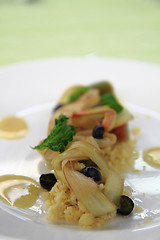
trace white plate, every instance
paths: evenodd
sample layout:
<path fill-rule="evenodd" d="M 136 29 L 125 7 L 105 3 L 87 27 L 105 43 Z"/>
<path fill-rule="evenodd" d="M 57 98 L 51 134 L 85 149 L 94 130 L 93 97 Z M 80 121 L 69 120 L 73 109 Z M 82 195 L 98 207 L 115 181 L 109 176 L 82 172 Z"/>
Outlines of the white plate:
<path fill-rule="evenodd" d="M 9 141 L 0 139 L 0 144 L 1 148 L 0 157 L 1 164 L 0 171 L 0 175 L 5 174 L 23 174 L 37 179 L 41 172 L 47 171 L 37 152 L 33 151 L 30 147 L 35 145 L 42 138 L 46 136 L 46 131 L 52 108 L 55 104 L 55 101 L 68 86 L 79 83 L 86 84 L 100 80 L 109 79 L 115 87 L 117 93 L 128 106 L 136 117 L 130 126 L 140 126 L 142 130 L 138 140 L 138 147 L 141 152 L 148 147 L 160 145 L 159 141 L 160 131 L 160 114 L 155 112 L 160 112 L 160 107 L 159 103 L 160 99 L 159 93 L 160 85 L 160 69 L 159 65 L 150 64 L 128 60 L 116 59 L 109 59 L 94 57 L 87 57 L 85 58 L 60 58 L 48 60 L 42 60 L 3 67 L 0 70 L 0 81 L 1 85 L 0 92 L 0 117 L 12 114 L 17 114 L 25 118 L 29 126 L 29 131 L 27 136 L 21 140 Z M 71 227 L 52 225 L 45 223 L 41 213 L 40 202 L 33 208 L 28 210 L 19 210 L 0 204 L 1 209 L 0 214 L 0 239 L 51 239 L 80 239 L 84 238 L 93 240 L 98 238 L 102 239 L 114 239 L 117 237 L 120 239 L 126 238 L 131 240 L 135 238 L 141 239 L 145 236 L 145 239 L 158 239 L 158 233 L 160 229 L 160 176 L 160 170 L 152 168 L 142 161 L 140 155 L 140 160 L 136 167 L 142 169 L 145 164 L 146 170 L 138 174 L 132 173 L 126 174 L 126 183 L 135 189 L 134 195 L 136 204 L 145 210 L 140 214 L 136 213 L 126 218 L 118 218 L 102 230 L 86 231 Z M 145 217 L 152 217 L 152 221 L 145 223 Z M 147 118 L 148 114 L 152 118 Z"/>

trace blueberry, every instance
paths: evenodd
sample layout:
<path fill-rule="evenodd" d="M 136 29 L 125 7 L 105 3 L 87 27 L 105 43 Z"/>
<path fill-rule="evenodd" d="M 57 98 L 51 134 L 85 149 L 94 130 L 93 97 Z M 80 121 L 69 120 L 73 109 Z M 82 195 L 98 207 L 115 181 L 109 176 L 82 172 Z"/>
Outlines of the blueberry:
<path fill-rule="evenodd" d="M 134 204 L 131 198 L 127 197 L 129 196 L 122 195 L 121 198 L 120 203 L 120 207 L 121 208 L 117 209 L 117 213 L 118 213 L 122 215 L 129 215 L 132 211 L 134 207 Z"/>
<path fill-rule="evenodd" d="M 40 181 L 40 185 L 45 189 L 49 191 L 50 191 L 57 181 L 57 180 L 54 174 L 53 173 L 49 173 L 47 174 L 43 174 L 40 176 L 40 180 L 38 181 Z"/>
<path fill-rule="evenodd" d="M 86 167 L 84 168 L 80 171 L 80 172 L 86 176 L 91 178 L 96 182 L 100 182 L 102 179 L 101 174 L 97 168 L 91 167 Z"/>
<path fill-rule="evenodd" d="M 97 139 L 103 139 L 103 137 L 105 130 L 103 126 L 101 125 L 99 125 L 95 127 L 92 132 L 92 136 Z"/>
<path fill-rule="evenodd" d="M 53 109 L 52 111 L 53 113 L 61 107 L 63 106 L 63 104 L 59 104 L 59 102 Z"/>

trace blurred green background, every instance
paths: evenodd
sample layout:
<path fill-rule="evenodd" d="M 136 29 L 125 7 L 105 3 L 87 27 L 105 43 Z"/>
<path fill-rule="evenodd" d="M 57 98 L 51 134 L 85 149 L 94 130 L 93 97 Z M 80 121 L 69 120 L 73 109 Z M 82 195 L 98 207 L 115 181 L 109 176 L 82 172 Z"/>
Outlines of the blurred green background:
<path fill-rule="evenodd" d="M 29 60 L 55 57 L 60 56 L 85 56 L 89 54 L 94 54 L 99 56 L 135 59 L 149 62 L 160 63 L 160 0 L 70 0 L 27 0 L 0 0 L 0 65 Z"/>

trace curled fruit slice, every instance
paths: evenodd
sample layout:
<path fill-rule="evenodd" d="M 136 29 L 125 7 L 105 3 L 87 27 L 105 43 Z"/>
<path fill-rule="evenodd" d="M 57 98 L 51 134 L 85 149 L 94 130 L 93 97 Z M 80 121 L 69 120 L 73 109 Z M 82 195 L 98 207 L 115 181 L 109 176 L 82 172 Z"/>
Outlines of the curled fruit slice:
<path fill-rule="evenodd" d="M 68 184 L 71 189 L 75 194 L 79 201 L 81 201 L 84 205 L 93 215 L 98 217 L 99 216 L 112 212 L 116 210 L 116 206 L 101 192 L 98 186 L 94 181 L 80 173 L 80 172 L 72 170 L 70 167 L 64 166 L 63 171 Z"/>
<path fill-rule="evenodd" d="M 118 174 L 112 175 L 110 180 L 110 170 L 94 138 L 93 137 L 89 137 L 82 141 L 78 141 L 70 145 L 70 146 L 64 153 L 57 155 L 57 156 L 52 163 L 57 176 L 74 192 L 78 200 L 82 202 L 87 209 L 95 216 L 99 216 L 115 211 L 117 207 L 114 203 L 115 198 L 117 199 L 119 192 L 121 196 L 121 191 L 116 191 L 119 187 L 122 189 L 121 185 L 123 185 L 122 181 L 118 181 L 118 188 L 117 186 L 117 179 L 119 180 L 122 178 Z M 91 178 L 87 177 L 78 171 L 74 170 L 72 163 L 74 161 L 84 160 L 87 159 L 91 159 L 98 167 L 109 182 L 113 181 L 112 188 L 111 192 L 110 186 L 105 188 L 106 193 L 103 193 L 100 189 L 97 183 L 92 180 Z M 111 200 L 107 194 L 109 190 L 112 194 L 112 198 Z M 119 183 L 120 182 L 120 186 Z"/>

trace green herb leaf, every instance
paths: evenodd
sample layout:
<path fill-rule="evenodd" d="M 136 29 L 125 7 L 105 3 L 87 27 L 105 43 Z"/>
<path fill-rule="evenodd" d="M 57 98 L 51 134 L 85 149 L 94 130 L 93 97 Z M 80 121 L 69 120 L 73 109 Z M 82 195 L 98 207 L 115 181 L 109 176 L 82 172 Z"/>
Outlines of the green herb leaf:
<path fill-rule="evenodd" d="M 55 119 L 55 126 L 52 130 L 48 137 L 40 144 L 39 145 L 34 147 L 33 149 L 42 150 L 46 149 L 47 148 L 54 151 L 58 151 L 61 153 L 65 151 L 67 144 L 73 140 L 73 136 L 77 133 L 74 131 L 76 128 L 78 128 L 71 125 L 67 125 L 67 121 L 68 119 L 65 115 L 61 115 L 60 114 L 59 119 Z"/>
<path fill-rule="evenodd" d="M 110 93 L 106 93 L 108 94 L 105 94 L 101 96 L 101 102 L 105 105 L 107 105 L 113 109 L 118 113 L 119 113 L 123 110 L 123 106 L 120 104 L 118 102 L 114 95 Z"/>
<path fill-rule="evenodd" d="M 69 99 L 69 103 L 70 103 L 76 100 L 82 95 L 87 92 L 90 88 L 88 87 L 84 87 L 76 89 L 70 97 Z"/>

